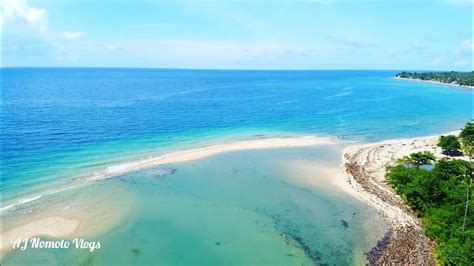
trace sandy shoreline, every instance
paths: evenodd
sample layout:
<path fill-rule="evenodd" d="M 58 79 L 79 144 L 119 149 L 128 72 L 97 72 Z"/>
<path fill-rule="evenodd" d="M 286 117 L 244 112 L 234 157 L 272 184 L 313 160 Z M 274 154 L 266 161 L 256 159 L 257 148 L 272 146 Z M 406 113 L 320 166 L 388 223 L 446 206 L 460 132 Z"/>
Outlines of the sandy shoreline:
<path fill-rule="evenodd" d="M 431 80 L 424 80 L 411 78 L 407 78 L 395 77 L 395 79 L 405 80 L 410 81 L 414 81 L 427 83 L 439 85 L 443 85 L 455 87 L 461 88 L 474 89 L 474 86 L 461 85 L 453 83 L 445 83 L 437 81 Z"/>
<path fill-rule="evenodd" d="M 59 190 L 46 192 L 43 194 L 35 194 L 24 196 L 22 198 L 11 200 L 6 203 L 4 201 L 0 209 L 0 214 L 17 206 L 31 202 L 40 199 L 42 196 L 62 192 L 85 185 L 91 181 L 97 181 L 104 180 L 148 168 L 166 164 L 183 162 L 195 160 L 222 153 L 248 150 L 261 149 L 300 147 L 318 145 L 326 145 L 335 144 L 335 142 L 329 138 L 306 136 L 300 137 L 279 137 L 256 139 L 243 140 L 211 145 L 203 146 L 196 148 L 166 153 L 162 155 L 150 157 L 146 159 L 129 162 L 110 166 L 101 171 L 96 172 L 86 176 L 70 177 L 80 182 Z"/>
<path fill-rule="evenodd" d="M 71 235 L 76 229 L 79 223 L 77 220 L 66 219 L 62 217 L 50 217 L 42 219 L 36 220 L 21 226 L 15 228 L 6 232 L 2 232 L 0 239 L 1 245 L 0 253 L 0 257 L 6 254 L 10 249 L 12 243 L 19 239 L 23 240 L 29 238 L 46 235 L 55 238 L 65 237 Z"/>
<path fill-rule="evenodd" d="M 248 150 L 314 146 L 335 144 L 336 143 L 328 138 L 312 137 L 289 137 L 287 138 L 274 138 L 246 140 L 234 142 L 205 146 L 198 148 L 174 152 L 136 162 L 128 163 L 109 167 L 105 170 L 88 177 L 87 181 L 100 181 L 147 168 L 166 164 L 183 162 L 195 160 L 222 153 Z M 51 213 L 47 212 L 37 214 L 27 222 L 20 223 L 16 223 L 12 226 L 7 226 L 2 223 L 2 229 L 0 237 L 0 257 L 6 255 L 11 249 L 13 241 L 19 238 L 23 239 L 38 236 L 47 236 L 55 238 L 60 237 L 69 237 L 73 235 L 80 235 L 87 230 L 77 228 L 79 224 L 84 224 L 85 221 L 91 219 L 87 213 L 80 211 L 68 216 L 70 209 L 65 209 L 58 213 L 54 211 Z M 5 212 L 15 211 L 16 205 L 25 204 L 31 204 L 37 200 L 42 198 L 42 195 L 31 197 L 32 200 L 20 200 L 12 206 L 5 206 L 0 214 L 5 216 Z"/>
<path fill-rule="evenodd" d="M 400 197 L 394 193 L 385 179 L 385 173 L 386 165 L 390 164 L 401 158 L 414 152 L 428 150 L 440 157 L 444 156 L 436 145 L 438 136 L 416 138 L 387 141 L 377 143 L 353 145 L 345 148 L 342 154 L 342 166 L 334 177 L 333 182 L 349 194 L 375 208 L 387 222 L 391 228 L 384 239 L 369 254 L 369 261 L 380 263 L 398 263 L 435 264 L 432 255 L 432 244 L 423 234 L 421 222 L 416 217 L 403 203 Z M 105 170 L 86 179 L 90 181 L 100 181 L 143 169 L 165 164 L 191 161 L 222 153 L 258 149 L 264 149 L 298 147 L 336 144 L 337 142 L 327 138 L 307 137 L 254 139 L 213 145 L 170 153 L 135 162 L 109 167 Z M 40 235 L 45 235 L 53 237 L 66 237 L 78 234 L 77 225 L 82 222 L 68 217 L 39 215 L 33 220 L 10 229 L 5 233 L 2 229 L 1 240 L 1 256 L 5 255 L 11 247 L 11 241 L 19 237 L 32 237 Z M 382 245 L 384 250 L 379 250 Z"/>
<path fill-rule="evenodd" d="M 342 164 L 343 172 L 340 177 L 346 182 L 338 182 L 344 190 L 366 203 L 377 209 L 391 227 L 391 229 L 372 251 L 367 254 L 371 264 L 415 264 L 432 265 L 436 264 L 432 252 L 432 243 L 423 233 L 422 223 L 416 216 L 403 202 L 401 198 L 394 192 L 385 178 L 386 166 L 392 164 L 403 157 L 415 152 L 430 151 L 438 158 L 446 157 L 441 152 L 440 148 L 436 146 L 439 136 L 387 141 L 377 143 L 349 146 L 343 151 Z M 452 132 L 446 134 L 456 134 L 460 132 Z"/>
<path fill-rule="evenodd" d="M 248 150 L 261 149 L 286 148 L 291 147 L 300 147 L 318 145 L 325 145 L 334 144 L 335 142 L 328 138 L 316 137 L 290 137 L 286 138 L 271 138 L 250 140 L 246 140 L 228 143 L 205 146 L 198 148 L 175 152 L 170 153 L 140 161 L 114 166 L 109 167 L 103 172 L 97 173 L 87 180 L 98 180 L 105 179 L 151 167 L 166 164 L 183 162 L 195 160 L 222 153 Z"/>

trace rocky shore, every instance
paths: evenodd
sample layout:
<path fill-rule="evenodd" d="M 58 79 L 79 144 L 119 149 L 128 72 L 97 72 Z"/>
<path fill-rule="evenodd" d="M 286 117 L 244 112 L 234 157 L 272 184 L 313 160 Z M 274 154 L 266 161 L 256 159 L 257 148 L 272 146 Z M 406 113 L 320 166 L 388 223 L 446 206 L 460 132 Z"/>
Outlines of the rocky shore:
<path fill-rule="evenodd" d="M 371 265 L 405 265 L 409 264 L 424 265 L 435 265 L 436 263 L 433 252 L 433 242 L 423 234 L 422 222 L 416 216 L 412 210 L 404 204 L 401 198 L 393 191 L 385 177 L 386 167 L 401 158 L 415 152 L 424 151 L 430 151 L 440 158 L 445 156 L 436 145 L 439 135 L 430 137 L 399 140 L 371 144 L 350 146 L 343 151 L 343 164 L 346 181 L 349 185 L 345 188 L 352 190 L 353 194 L 365 202 L 376 208 L 385 219 L 391 228 L 372 250 L 367 253 L 367 259 Z"/>

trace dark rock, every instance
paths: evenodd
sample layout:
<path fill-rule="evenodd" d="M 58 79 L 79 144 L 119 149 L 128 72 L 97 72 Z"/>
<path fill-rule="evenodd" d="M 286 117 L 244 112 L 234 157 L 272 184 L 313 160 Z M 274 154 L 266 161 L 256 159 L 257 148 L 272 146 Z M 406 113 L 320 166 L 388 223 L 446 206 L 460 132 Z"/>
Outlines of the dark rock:
<path fill-rule="evenodd" d="M 285 237 L 289 237 L 295 241 L 298 245 L 311 260 L 317 265 L 321 265 L 322 254 L 317 250 L 312 248 L 300 237 L 287 232 L 284 232 Z"/>
<path fill-rule="evenodd" d="M 341 221 L 341 225 L 345 228 L 348 228 L 349 226 L 348 222 L 344 220 L 339 220 Z"/>
<path fill-rule="evenodd" d="M 388 245 L 393 234 L 393 230 L 389 229 L 381 240 L 378 241 L 375 247 L 374 247 L 367 253 L 366 254 L 370 265 L 376 265 L 379 260 L 380 257 L 382 256 L 386 249 Z"/>
<path fill-rule="evenodd" d="M 153 169 L 145 173 L 146 176 L 149 176 L 153 178 L 158 179 L 167 175 L 171 175 L 177 172 L 177 168 L 169 167 L 158 167 L 160 168 Z"/>

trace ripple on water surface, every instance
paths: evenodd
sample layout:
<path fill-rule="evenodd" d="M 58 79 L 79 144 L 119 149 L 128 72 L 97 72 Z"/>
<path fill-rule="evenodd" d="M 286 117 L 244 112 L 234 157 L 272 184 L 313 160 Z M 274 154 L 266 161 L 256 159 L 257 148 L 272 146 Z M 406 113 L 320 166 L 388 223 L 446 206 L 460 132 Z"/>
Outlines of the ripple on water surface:
<path fill-rule="evenodd" d="M 7 256 L 5 262 L 73 262 L 96 264 L 134 263 L 177 264 L 189 264 L 220 265 L 224 264 L 255 265 L 308 265 L 325 263 L 340 265 L 362 263 L 365 258 L 364 254 L 383 236 L 386 226 L 376 212 L 356 201 L 333 185 L 326 171 L 318 171 L 316 166 L 338 167 L 341 148 L 333 144 L 320 147 L 291 148 L 234 152 L 216 155 L 195 161 L 162 166 L 95 183 L 91 199 L 100 195 L 100 190 L 108 191 L 119 186 L 113 197 L 124 199 L 131 204 L 128 213 L 107 229 L 89 236 L 92 240 L 101 241 L 103 248 L 92 253 L 75 250 L 57 251 L 31 250 L 24 252 L 14 251 Z M 85 223 L 95 223 L 101 220 L 96 218 Z M 316 171 L 302 171 L 310 168 Z M 310 178 L 313 183 L 308 187 Z M 306 168 L 300 164 L 309 164 Z"/>

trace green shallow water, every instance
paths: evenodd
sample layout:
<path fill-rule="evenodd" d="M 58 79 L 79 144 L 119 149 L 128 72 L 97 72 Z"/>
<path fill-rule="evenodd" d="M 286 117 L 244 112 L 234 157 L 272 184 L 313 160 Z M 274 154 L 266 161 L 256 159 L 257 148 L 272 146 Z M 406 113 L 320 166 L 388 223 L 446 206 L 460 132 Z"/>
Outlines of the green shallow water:
<path fill-rule="evenodd" d="M 99 233 L 88 235 L 86 239 L 101 242 L 101 249 L 91 252 L 69 248 L 65 250 L 39 250 L 13 251 L 3 259 L 5 265 L 29 265 L 36 264 L 59 265 L 67 264 L 88 265 L 128 265 L 132 264 L 167 265 L 356 265 L 365 263 L 365 252 L 369 251 L 383 235 L 388 228 L 374 210 L 354 199 L 332 184 L 329 176 L 323 169 L 338 167 L 342 147 L 335 145 L 330 146 L 261 150 L 226 153 L 191 162 L 168 165 L 141 171 L 94 184 L 80 192 L 61 196 L 80 203 L 85 193 L 90 200 L 100 197 L 101 202 L 110 200 L 115 202 L 117 208 L 126 203 L 129 211 L 120 221 Z M 43 198 L 35 204 L 58 204 L 59 198 Z M 156 175 L 172 168 L 178 169 L 174 174 Z M 89 223 L 100 223 L 102 216 L 98 214 Z"/>

